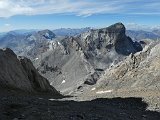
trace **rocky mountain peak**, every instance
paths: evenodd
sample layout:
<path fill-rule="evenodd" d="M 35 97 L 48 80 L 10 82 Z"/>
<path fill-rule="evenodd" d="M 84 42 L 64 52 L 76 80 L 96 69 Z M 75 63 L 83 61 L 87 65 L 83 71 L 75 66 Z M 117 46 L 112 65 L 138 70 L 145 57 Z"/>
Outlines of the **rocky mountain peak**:
<path fill-rule="evenodd" d="M 2 48 L 4 49 L 0 49 L 0 53 L 2 54 L 6 54 L 10 56 L 16 56 L 16 54 L 9 48 Z"/>
<path fill-rule="evenodd" d="M 86 46 L 90 48 L 92 47 L 92 49 L 100 49 L 105 47 L 108 48 L 112 48 L 112 47 L 117 45 L 115 44 L 120 44 L 121 41 L 121 43 L 125 42 L 125 41 L 127 37 L 125 34 L 126 28 L 125 30 L 125 26 L 121 23 L 118 23 L 114 24 L 110 26 L 105 28 L 99 29 L 89 30 L 91 31 L 83 33 L 81 34 L 82 42 L 83 40 L 85 44 L 88 44 L 84 46 Z M 91 46 L 91 44 L 93 45 L 95 46 Z"/>
<path fill-rule="evenodd" d="M 138 45 L 136 46 L 132 39 L 126 36 L 125 31 L 126 31 L 125 26 L 121 23 L 116 23 L 106 28 L 90 30 L 89 32 L 82 33 L 80 37 L 81 41 L 80 42 L 85 50 L 90 51 L 94 51 L 94 53 L 99 54 L 101 51 L 101 54 L 108 53 L 110 52 L 108 51 L 116 51 L 116 53 L 123 55 L 129 55 L 130 53 L 134 53 L 143 49 L 137 48 Z"/>
<path fill-rule="evenodd" d="M 38 42 L 41 43 L 46 42 L 46 41 L 54 39 L 56 36 L 53 32 L 47 29 L 45 30 L 39 31 L 35 33 L 34 33 L 26 39 L 29 39 L 27 40 L 31 42 L 30 43 Z"/>
<path fill-rule="evenodd" d="M 50 42 L 51 43 L 49 47 L 49 48 L 53 48 L 43 54 L 42 56 L 44 56 L 41 61 L 39 60 L 40 63 L 36 62 L 37 67 L 41 74 L 45 77 L 49 78 L 50 83 L 56 88 L 62 92 L 67 91 L 75 86 L 75 87 L 79 84 L 91 84 L 89 85 L 95 84 L 101 74 L 103 74 L 103 71 L 110 67 L 115 65 L 121 61 L 127 56 L 133 53 L 133 54 L 141 50 L 140 47 L 139 43 L 134 43 L 131 38 L 127 37 L 125 34 L 125 26 L 121 23 L 117 23 L 115 24 L 110 26 L 106 28 L 98 29 L 93 29 L 76 36 L 72 37 L 66 37 L 62 39 L 58 39 Z"/>
<path fill-rule="evenodd" d="M 121 23 L 116 23 L 106 28 L 109 33 L 111 32 L 112 33 L 121 33 L 125 34 L 125 30 L 126 30 L 125 26 Z"/>
<path fill-rule="evenodd" d="M 47 39 L 52 39 L 56 37 L 56 35 L 51 31 L 47 29 L 46 30 L 38 31 L 38 35 L 39 34 Z"/>

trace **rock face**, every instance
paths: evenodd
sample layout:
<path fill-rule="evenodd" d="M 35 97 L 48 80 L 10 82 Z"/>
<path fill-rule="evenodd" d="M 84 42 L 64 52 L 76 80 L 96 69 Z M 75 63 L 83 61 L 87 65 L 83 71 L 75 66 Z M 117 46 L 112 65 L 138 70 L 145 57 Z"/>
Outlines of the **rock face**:
<path fill-rule="evenodd" d="M 46 52 L 42 53 L 40 59 L 38 59 L 35 63 L 36 68 L 38 68 L 39 72 L 45 77 L 49 79 L 50 83 L 54 86 L 59 90 L 64 91 L 74 91 L 70 89 L 72 89 L 76 88 L 83 84 L 87 84 L 91 85 L 95 84 L 99 77 L 103 72 L 106 69 L 116 64 L 122 60 L 131 53 L 135 53 L 138 51 L 142 50 L 142 48 L 140 44 L 136 42 L 133 42 L 130 38 L 125 35 L 125 28 L 123 24 L 122 23 L 118 23 L 106 28 L 93 30 L 83 33 L 74 37 L 65 37 L 67 38 L 52 41 L 51 40 L 49 44 L 49 48 Z"/>
<path fill-rule="evenodd" d="M 79 41 L 78 41 L 81 45 L 84 52 L 87 56 L 89 60 L 96 68 L 101 69 L 105 69 L 105 68 L 110 66 L 113 62 L 113 64 L 118 62 L 119 61 L 125 56 L 129 55 L 131 53 L 135 53 L 142 50 L 141 45 L 133 42 L 130 38 L 125 35 L 125 26 L 121 23 L 117 23 L 115 24 L 110 26 L 106 28 L 96 30 L 92 30 L 87 33 L 81 34 Z"/>
<path fill-rule="evenodd" d="M 137 42 L 133 42 L 129 36 L 128 38 L 125 34 L 126 30 L 124 25 L 121 23 L 117 23 L 105 28 L 100 29 L 96 29 L 90 30 L 79 35 L 66 37 L 56 38 L 55 34 L 51 31 L 47 30 L 39 31 L 26 36 L 22 41 L 24 41 L 24 45 L 18 45 L 21 50 L 18 54 L 25 56 L 31 59 L 34 65 L 38 70 L 41 74 L 41 75 L 45 77 L 49 80 L 50 84 L 63 92 L 68 91 L 72 91 L 77 88 L 86 84 L 89 85 L 94 85 L 100 77 L 104 72 L 108 68 L 115 65 L 126 58 L 128 55 L 133 54 L 137 52 L 142 50 L 142 45 Z"/>
<path fill-rule="evenodd" d="M 116 90 L 120 89 L 127 90 L 146 90 L 144 89 L 151 90 L 159 90 L 160 86 L 160 79 L 159 81 L 160 73 L 159 71 L 160 67 L 160 56 L 159 52 L 160 48 L 160 44 L 159 41 L 157 41 L 151 43 L 144 48 L 144 50 L 135 54 L 131 54 L 129 57 L 115 66 L 111 68 L 106 70 L 105 73 L 98 82 L 97 84 L 98 88 L 108 88 Z"/>
<path fill-rule="evenodd" d="M 0 64 L 1 62 L 0 69 L 0 83 L 1 81 L 0 87 L 3 88 L 7 88 L 12 89 L 12 88 L 30 92 L 51 92 L 56 95 L 61 95 L 51 86 L 50 86 L 49 82 L 38 73 L 30 60 L 24 57 L 19 57 L 17 60 L 17 57 L 13 51 L 11 49 L 7 48 L 5 49 L 0 49 Z"/>
<path fill-rule="evenodd" d="M 52 45 L 50 50 L 42 54 L 42 58 L 39 59 L 35 61 L 36 66 L 40 73 L 50 81 L 51 85 L 55 86 L 57 89 L 62 90 L 71 89 L 74 87 L 78 86 L 78 85 L 83 83 L 83 79 L 84 79 L 94 70 L 90 64 L 86 59 L 84 54 L 83 51 L 81 51 L 76 41 L 71 37 L 63 39 L 59 41 L 54 41 L 50 44 Z"/>

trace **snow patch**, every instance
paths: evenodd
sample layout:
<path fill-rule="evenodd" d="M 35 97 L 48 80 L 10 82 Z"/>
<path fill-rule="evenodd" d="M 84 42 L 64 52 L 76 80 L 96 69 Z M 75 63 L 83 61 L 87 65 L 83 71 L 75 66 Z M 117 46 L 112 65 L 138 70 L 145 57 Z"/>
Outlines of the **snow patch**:
<path fill-rule="evenodd" d="M 64 84 L 66 81 L 64 79 L 61 84 Z"/>
<path fill-rule="evenodd" d="M 52 41 L 50 41 L 49 44 L 49 50 L 53 50 L 55 46 L 55 43 Z"/>
<path fill-rule="evenodd" d="M 113 63 L 109 66 L 112 67 L 114 66 L 114 63 Z"/>
<path fill-rule="evenodd" d="M 50 101 L 54 101 L 56 99 L 49 99 Z"/>
<path fill-rule="evenodd" d="M 96 94 L 100 94 L 109 93 L 113 91 L 114 90 L 108 90 L 104 91 L 100 91 L 96 92 Z"/>
<path fill-rule="evenodd" d="M 93 88 L 91 89 L 92 91 L 96 89 L 97 88 Z"/>
<path fill-rule="evenodd" d="M 34 59 L 36 60 L 40 59 L 38 58 Z"/>
<path fill-rule="evenodd" d="M 55 46 L 57 44 L 53 42 L 52 41 L 52 45 Z"/>
<path fill-rule="evenodd" d="M 59 45 L 61 45 L 59 41 L 58 44 Z"/>
<path fill-rule="evenodd" d="M 50 84 L 52 87 L 53 82 L 51 82 Z"/>
<path fill-rule="evenodd" d="M 50 37 L 49 33 L 46 33 L 45 36 Z"/>

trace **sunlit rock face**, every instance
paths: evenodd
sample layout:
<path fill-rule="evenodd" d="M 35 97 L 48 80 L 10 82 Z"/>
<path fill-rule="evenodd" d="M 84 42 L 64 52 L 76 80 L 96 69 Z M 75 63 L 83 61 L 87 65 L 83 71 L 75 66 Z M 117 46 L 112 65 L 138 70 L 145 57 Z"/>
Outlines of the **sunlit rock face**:
<path fill-rule="evenodd" d="M 85 52 L 89 60 L 92 64 L 93 65 L 98 68 L 104 69 L 109 66 L 113 63 L 114 64 L 121 60 L 125 56 L 129 55 L 131 53 L 136 53 L 137 51 L 141 51 L 142 49 L 141 45 L 137 43 L 134 43 L 130 38 L 125 35 L 125 28 L 123 24 L 121 23 L 117 23 L 115 24 L 110 26 L 106 28 L 94 30 L 81 34 L 80 39 L 79 41 L 82 46 L 82 48 Z"/>
<path fill-rule="evenodd" d="M 92 85 L 96 83 L 103 71 L 111 66 L 113 66 L 122 60 L 127 56 L 132 53 L 134 54 L 138 51 L 142 50 L 142 48 L 140 44 L 136 42 L 133 42 L 130 38 L 125 35 L 125 28 L 123 24 L 121 23 L 117 23 L 115 24 L 110 26 L 106 28 L 90 30 L 90 31 L 82 33 L 82 34 L 72 37 L 72 36 L 61 39 L 54 40 L 49 42 L 49 46 L 46 52 L 42 53 L 40 57 L 35 63 L 36 68 L 38 69 L 41 74 L 49 80 L 51 85 L 55 86 L 58 90 L 64 91 L 74 91 L 72 90 L 84 84 Z"/>
<path fill-rule="evenodd" d="M 141 51 L 135 54 L 132 54 L 122 61 L 115 66 L 111 68 L 106 70 L 104 76 L 103 74 L 97 83 L 97 88 L 105 88 L 117 90 L 123 90 L 127 91 L 132 90 L 143 90 L 141 91 L 149 90 L 147 91 L 155 90 L 159 90 L 160 86 L 160 79 L 159 81 L 160 73 L 159 71 L 160 67 L 160 55 L 158 51 L 160 50 L 160 45 L 159 41 L 152 41 L 150 44 L 146 45 L 142 52 Z"/>

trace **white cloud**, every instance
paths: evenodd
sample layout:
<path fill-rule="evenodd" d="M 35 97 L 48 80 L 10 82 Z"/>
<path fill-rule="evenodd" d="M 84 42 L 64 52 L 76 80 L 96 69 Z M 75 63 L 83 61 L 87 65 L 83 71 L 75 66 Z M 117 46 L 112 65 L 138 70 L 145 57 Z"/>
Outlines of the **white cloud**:
<path fill-rule="evenodd" d="M 8 17 L 16 15 L 30 15 L 43 14 L 62 13 L 71 13 L 79 15 L 85 15 L 85 16 L 97 13 L 108 12 L 114 12 L 119 7 L 115 7 L 111 5 L 111 2 L 109 2 L 106 6 L 106 2 L 91 2 L 87 0 L 79 0 L 75 1 L 71 0 L 0 0 L 0 17 Z"/>
<path fill-rule="evenodd" d="M 158 25 L 153 26 L 145 25 L 134 23 L 127 23 L 126 26 L 127 29 L 130 30 L 139 30 L 152 31 L 156 29 L 160 29 L 160 26 Z"/>
<path fill-rule="evenodd" d="M 119 13 L 140 14 L 155 13 L 155 12 L 160 14 L 159 5 L 160 7 L 160 2 L 157 0 L 153 0 L 152 3 L 148 1 L 146 3 L 146 0 L 114 0 L 110 1 L 112 0 L 0 0 L 0 17 L 8 17 L 16 15 L 30 15 L 45 14 L 64 13 L 70 13 L 82 16 L 88 16 L 93 14 L 102 13 Z M 155 9 L 151 8 L 156 5 L 154 8 Z M 148 11 L 151 11 L 151 12 L 150 13 Z M 139 5 L 142 4 L 144 5 Z M 155 10 L 153 11 L 150 10 Z"/>
<path fill-rule="evenodd" d="M 4 26 L 9 27 L 12 25 L 7 23 L 5 24 L 4 25 Z"/>
<path fill-rule="evenodd" d="M 32 8 L 16 2 L 16 0 L 14 3 L 14 0 L 13 1 L 9 0 L 0 0 L 0 17 L 8 17 L 19 14 L 26 14 L 31 12 L 32 10 Z"/>
<path fill-rule="evenodd" d="M 126 26 L 127 29 L 132 30 L 150 30 L 150 27 L 146 25 L 143 25 L 135 23 L 127 23 Z"/>

